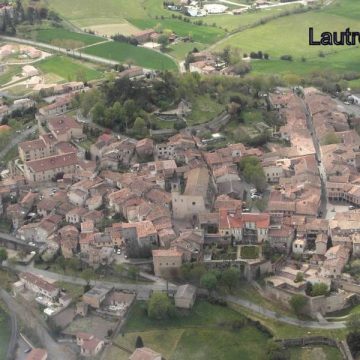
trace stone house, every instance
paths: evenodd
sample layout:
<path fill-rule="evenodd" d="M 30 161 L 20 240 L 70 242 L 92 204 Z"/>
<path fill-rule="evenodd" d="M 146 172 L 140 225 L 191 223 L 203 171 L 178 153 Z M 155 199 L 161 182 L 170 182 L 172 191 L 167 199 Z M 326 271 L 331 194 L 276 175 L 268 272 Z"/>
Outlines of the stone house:
<path fill-rule="evenodd" d="M 162 277 L 170 274 L 168 273 L 173 269 L 178 269 L 181 267 L 183 260 L 183 255 L 180 251 L 173 249 L 161 249 L 157 250 L 152 251 L 154 270 L 155 276 Z"/>
<path fill-rule="evenodd" d="M 185 284 L 187 285 L 183 285 L 179 286 L 177 290 L 174 299 L 175 297 L 175 306 L 179 308 L 186 309 L 191 309 L 193 306 L 195 302 L 196 296 L 196 287 L 189 284 Z"/>
<path fill-rule="evenodd" d="M 202 212 L 208 212 L 208 209 L 212 206 L 215 194 L 215 187 L 211 178 L 206 168 L 194 168 L 185 174 L 186 180 L 186 186 L 183 194 L 177 191 L 172 191 L 172 209 L 174 218 L 179 219 L 192 219 Z"/>

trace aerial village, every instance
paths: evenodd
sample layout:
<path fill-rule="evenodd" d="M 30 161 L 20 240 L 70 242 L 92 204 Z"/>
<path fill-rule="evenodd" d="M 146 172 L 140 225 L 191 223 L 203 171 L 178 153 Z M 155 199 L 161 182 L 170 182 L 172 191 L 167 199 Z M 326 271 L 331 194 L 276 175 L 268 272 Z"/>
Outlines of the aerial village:
<path fill-rule="evenodd" d="M 66 84 L 66 94 L 57 95 L 51 104 L 39 108 L 36 115 L 38 138 L 18 143 L 18 159 L 3 173 L 0 184 L 1 216 L 11 221 L 12 233 L 9 237 L 2 236 L 2 243 L 11 249 L 8 263 L 20 269 L 18 280 L 12 286 L 12 294 L 23 301 L 37 301 L 46 317 L 55 319 L 61 329 L 57 336 L 64 341 L 75 341 L 78 351 L 85 356 L 95 356 L 104 348 L 119 319 L 123 319 L 136 299 L 148 299 L 153 291 L 140 285 L 121 289 L 107 283 L 87 281 L 87 291 L 75 301 L 64 289 L 54 285 L 46 270 L 60 257 L 63 262 L 79 261 L 82 269 L 111 269 L 117 266 L 130 266 L 137 276 L 159 282 L 180 308 L 191 308 L 200 289 L 189 283 L 179 283 L 179 271 L 187 264 L 202 264 L 208 269 L 235 268 L 247 282 L 263 278 L 262 297 L 288 307 L 290 298 L 299 293 L 308 299 L 303 311 L 315 319 L 323 320 L 326 315 L 357 304 L 360 291 L 359 283 L 345 270 L 349 262 L 360 254 L 360 232 L 359 135 L 350 127 L 347 115 L 331 97 L 313 88 L 298 89 L 278 88 L 262 97 L 265 105 L 285 122 L 271 137 L 287 142 L 288 146 L 281 146 L 275 141 L 268 143 L 269 152 L 260 147 L 249 147 L 239 143 L 230 143 L 215 150 L 207 150 L 208 143 L 186 128 L 162 142 L 149 137 L 138 140 L 108 131 L 101 132 L 87 153 L 77 144 L 87 138 L 84 128 L 91 126 L 83 116 L 68 114 L 72 96 L 86 89 L 82 83 Z M 246 182 L 241 164 L 245 161 L 256 161 L 265 173 L 266 184 L 261 186 Z M 76 331 L 76 321 L 92 316 L 99 324 L 95 333 Z M 330 133 L 336 135 L 340 141 L 326 145 L 325 137 Z M 255 203 L 267 197 L 266 207 L 260 211 Z M 34 106 L 27 98 L 19 102 L 25 106 Z M 141 359 L 134 355 L 128 359 Z M 311 292 L 318 289 L 316 296 Z"/>

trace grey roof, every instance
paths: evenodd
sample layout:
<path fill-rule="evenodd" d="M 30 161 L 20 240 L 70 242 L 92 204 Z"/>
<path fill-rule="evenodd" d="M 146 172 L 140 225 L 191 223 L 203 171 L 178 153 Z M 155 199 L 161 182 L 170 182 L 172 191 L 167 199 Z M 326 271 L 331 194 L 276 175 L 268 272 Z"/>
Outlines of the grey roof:
<path fill-rule="evenodd" d="M 178 287 L 175 297 L 182 297 L 190 299 L 193 297 L 196 292 L 196 287 L 192 285 L 188 284 L 184 285 L 182 285 Z"/>

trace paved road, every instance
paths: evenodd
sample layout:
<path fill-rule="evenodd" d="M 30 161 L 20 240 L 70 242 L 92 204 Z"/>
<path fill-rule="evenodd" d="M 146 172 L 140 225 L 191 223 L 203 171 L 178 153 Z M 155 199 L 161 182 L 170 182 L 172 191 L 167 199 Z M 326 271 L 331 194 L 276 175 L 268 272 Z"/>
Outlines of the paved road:
<path fill-rule="evenodd" d="M 121 64 L 119 61 L 110 60 L 97 56 L 86 54 L 80 50 L 86 48 L 84 47 L 82 48 L 71 50 L 39 42 L 24 39 L 15 37 L 0 36 L 0 39 L 7 41 L 15 42 L 29 45 L 53 51 L 67 55 L 76 58 L 78 58 L 105 65 L 110 66 Z M 152 51 L 158 52 L 167 57 L 173 60 L 179 69 L 179 64 L 177 60 L 173 57 L 168 54 L 158 51 L 154 50 Z M 88 47 L 100 44 L 111 41 L 113 40 L 105 40 L 95 44 L 94 44 L 85 47 Z"/>
<path fill-rule="evenodd" d="M 13 358 L 13 354 L 15 353 L 16 349 L 18 334 L 18 328 L 17 319 L 16 315 L 11 306 L 11 297 L 2 289 L 0 289 L 0 296 L 1 298 L 4 302 L 9 311 L 11 320 L 11 335 L 8 346 L 7 351 L 6 360 L 12 360 Z"/>
<path fill-rule="evenodd" d="M 12 139 L 8 145 L 2 150 L 0 152 L 0 159 L 3 159 L 10 150 L 16 145 L 21 142 L 25 141 L 26 138 L 31 135 L 31 133 L 37 129 L 37 126 L 35 125 L 30 128 L 23 131 Z"/>
<path fill-rule="evenodd" d="M 93 286 L 97 284 L 101 284 L 109 286 L 113 286 L 118 289 L 133 291 L 136 291 L 138 295 L 138 299 L 147 299 L 152 291 L 165 291 L 168 285 L 169 290 L 176 291 L 177 287 L 176 285 L 170 283 L 167 285 L 165 281 L 160 279 L 155 279 L 155 282 L 150 284 L 125 283 L 119 282 L 114 282 L 99 280 L 91 280 L 89 284 Z M 64 275 L 40 269 L 33 267 L 17 265 L 15 268 L 19 271 L 30 271 L 41 276 L 58 281 L 62 281 L 82 286 L 86 285 L 86 281 L 80 278 L 71 276 Z"/>
<path fill-rule="evenodd" d="M 305 321 L 281 315 L 278 314 L 259 305 L 253 303 L 249 301 L 232 296 L 229 295 L 224 297 L 226 301 L 240 305 L 254 312 L 264 316 L 268 318 L 282 322 L 290 325 L 303 327 L 305 328 L 322 329 L 327 330 L 342 329 L 346 327 L 345 322 L 335 322 L 321 323 L 314 321 Z"/>
<path fill-rule="evenodd" d="M 41 342 L 42 346 L 47 349 L 50 355 L 52 360 L 75 360 L 76 356 L 72 350 L 58 343 L 51 337 L 46 329 L 39 319 L 30 311 L 22 305 L 20 304 L 5 291 L 0 288 L 0 294 L 1 298 L 5 301 L 11 312 L 16 313 L 16 316 L 22 320 L 22 322 L 26 323 L 29 328 L 33 329 L 37 336 Z M 15 354 L 14 350 L 11 355 Z"/>
<path fill-rule="evenodd" d="M 315 321 L 305 321 L 299 320 L 278 314 L 263 307 L 249 301 L 232 296 L 224 296 L 224 300 L 238 304 L 256 313 L 271 319 L 273 319 L 286 324 L 308 328 L 325 329 L 340 329 L 345 328 L 345 323 L 343 322 L 320 323 Z M 113 286 L 118 289 L 137 291 L 138 294 L 137 299 L 147 299 L 151 291 L 165 291 L 167 288 L 172 291 L 176 291 L 177 287 L 175 284 L 169 283 L 167 285 L 165 280 L 155 277 L 151 277 L 155 282 L 151 284 L 141 284 L 125 283 L 94 280 L 89 283 L 92 285 L 99 283 L 110 286 Z M 83 279 L 75 277 L 67 276 L 35 268 L 31 268 L 23 266 L 16 266 L 17 270 L 24 271 L 29 270 L 39 275 L 59 281 L 63 281 L 79 285 L 85 285 L 86 283 Z"/>
<path fill-rule="evenodd" d="M 28 40 L 23 39 L 15 37 L 0 36 L 0 39 L 7 41 L 15 42 L 30 45 L 64 54 L 72 57 L 79 58 L 106 65 L 113 66 L 119 64 L 119 62 L 102 58 L 101 57 L 85 54 L 81 51 L 73 50 L 68 51 L 67 49 L 39 42 Z"/>

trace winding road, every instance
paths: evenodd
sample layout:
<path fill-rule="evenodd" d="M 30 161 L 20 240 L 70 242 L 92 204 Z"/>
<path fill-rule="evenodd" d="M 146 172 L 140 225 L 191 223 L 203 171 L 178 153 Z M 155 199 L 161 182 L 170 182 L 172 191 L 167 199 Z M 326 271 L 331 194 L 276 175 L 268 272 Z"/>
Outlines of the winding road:
<path fill-rule="evenodd" d="M 11 306 L 11 297 L 7 294 L 5 290 L 1 289 L 0 290 L 0 298 L 2 299 L 6 306 L 9 312 L 11 321 L 11 335 L 7 349 L 6 360 L 12 360 L 13 358 L 13 354 L 15 354 L 17 342 L 18 334 L 18 328 L 17 319 L 16 315 Z"/>
<path fill-rule="evenodd" d="M 306 321 L 300 320 L 279 314 L 264 307 L 244 299 L 229 295 L 221 298 L 226 301 L 231 302 L 244 307 L 249 310 L 255 313 L 286 324 L 307 328 L 328 330 L 341 329 L 346 328 L 345 321 L 321 323 L 314 321 Z M 171 291 L 176 291 L 177 285 L 170 283 L 167 284 L 166 281 L 160 278 L 152 277 L 155 283 L 147 284 L 142 284 L 126 283 L 97 280 L 92 280 L 89 284 L 94 285 L 99 283 L 110 286 L 113 286 L 118 289 L 136 291 L 138 295 L 137 298 L 140 300 L 147 300 L 152 291 L 165 291 L 168 289 Z M 16 269 L 20 271 L 30 271 L 39 275 L 58 281 L 62 281 L 72 283 L 78 285 L 85 285 L 86 281 L 80 278 L 60 274 L 27 266 L 16 266 Z"/>

